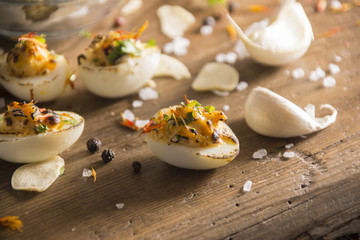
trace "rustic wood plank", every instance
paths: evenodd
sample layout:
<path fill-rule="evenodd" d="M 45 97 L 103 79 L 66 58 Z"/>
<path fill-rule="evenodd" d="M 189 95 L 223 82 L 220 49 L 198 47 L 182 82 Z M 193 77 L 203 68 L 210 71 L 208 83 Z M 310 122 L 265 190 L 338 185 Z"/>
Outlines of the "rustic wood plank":
<path fill-rule="evenodd" d="M 161 95 L 158 100 L 145 102 L 143 108 L 131 110 L 141 119 L 148 119 L 160 108 L 179 103 L 185 94 L 206 105 L 213 105 L 220 110 L 227 103 L 231 110 L 227 113 L 228 123 L 240 140 L 241 152 L 235 160 L 225 167 L 209 171 L 193 171 L 176 168 L 159 161 L 153 156 L 142 137 L 118 124 L 120 113 L 131 106 L 131 102 L 139 97 L 135 95 L 113 100 L 97 97 L 86 91 L 80 80 L 76 81 L 76 91 L 55 101 L 42 105 L 54 109 L 76 111 L 86 118 L 86 128 L 78 142 L 61 156 L 66 160 L 66 172 L 44 193 L 35 193 L 11 190 L 10 182 L 12 174 L 19 165 L 0 161 L 0 217 L 8 215 L 19 215 L 24 223 L 24 233 L 0 229 L 0 239 L 263 239 L 335 239 L 341 236 L 360 233 L 360 138 L 359 77 L 360 51 L 358 43 L 360 30 L 356 22 L 360 15 L 359 7 L 344 13 L 332 13 L 327 11 L 321 14 L 313 11 L 314 0 L 302 2 L 313 26 L 315 38 L 309 50 L 303 58 L 286 66 L 277 68 L 264 67 L 247 58 L 236 62 L 234 66 L 240 72 L 241 80 L 249 83 L 249 88 L 241 92 L 232 92 L 230 96 L 224 98 L 208 93 L 199 93 L 190 89 L 190 81 L 177 81 L 169 79 L 156 80 Z M 260 136 L 249 129 L 245 121 L 243 113 L 245 101 L 252 88 L 258 86 L 267 87 L 303 107 L 310 103 L 318 106 L 327 102 L 338 110 L 338 117 L 335 124 L 322 131 L 303 138 L 277 139 Z M 183 5 L 197 16 L 197 23 L 185 34 L 191 41 L 188 56 L 177 57 L 188 66 L 193 76 L 197 74 L 202 65 L 213 60 L 217 53 L 231 51 L 235 43 L 231 42 L 225 30 L 226 20 L 220 19 L 212 36 L 202 36 L 198 33 L 203 17 L 220 10 L 214 9 L 199 9 L 195 1 L 146 1 L 141 11 L 128 17 L 125 29 L 130 30 L 135 26 L 140 26 L 147 18 L 150 22 L 149 29 L 143 34 L 142 39 L 155 38 L 160 46 L 169 41 L 159 30 L 159 22 L 155 13 L 156 9 L 164 3 Z M 333 61 L 335 55 L 341 56 L 340 73 L 335 76 L 337 82 L 336 87 L 325 89 L 320 82 L 310 82 L 305 79 L 294 79 L 283 72 L 301 67 L 308 73 L 318 65 L 327 71 L 327 65 Z M 65 54 L 74 66 L 79 52 L 86 47 L 90 40 L 74 36 L 66 41 L 50 42 L 50 46 Z M 91 136 L 102 139 L 103 149 L 110 148 L 116 152 L 115 160 L 104 166 L 99 153 L 91 154 L 86 149 L 86 142 Z M 250 13 L 245 8 L 255 1 L 239 1 L 240 7 L 232 14 L 243 28 L 269 15 L 269 13 Z M 111 29 L 113 17 L 119 13 L 119 8 L 91 31 L 105 32 Z M 82 169 L 95 166 L 98 177 L 96 182 L 81 177 Z M 294 143 L 295 158 L 287 159 L 281 157 L 287 143 Z M 268 156 L 262 160 L 252 160 L 252 153 L 263 147 L 269 151 Z M 316 37 L 334 27 L 341 27 L 341 32 L 328 38 Z M 142 173 L 134 175 L 130 164 L 135 160 L 143 164 Z M 258 0 L 255 4 L 263 4 L 276 10 L 279 6 L 279 1 Z M 240 190 L 248 179 L 254 183 L 250 192 L 245 193 Z M 0 87 L 0 95 L 9 102 L 15 99 Z M 13 44 L 1 39 L 1 47 L 8 49 Z M 126 205 L 122 210 L 116 209 L 115 204 L 121 202 Z"/>

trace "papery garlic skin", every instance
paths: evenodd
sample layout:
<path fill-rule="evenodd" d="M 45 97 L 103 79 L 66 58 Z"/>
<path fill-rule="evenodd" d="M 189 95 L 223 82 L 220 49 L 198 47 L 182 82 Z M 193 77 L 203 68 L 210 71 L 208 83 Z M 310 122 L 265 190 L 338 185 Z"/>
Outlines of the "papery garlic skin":
<path fill-rule="evenodd" d="M 237 31 L 239 36 L 244 43 L 251 57 L 258 62 L 267 65 L 276 66 L 283 65 L 301 58 L 307 51 L 313 38 L 313 34 L 311 25 L 302 7 L 302 5 L 294 0 L 286 0 L 276 17 L 271 23 L 270 25 L 256 31 L 248 36 L 245 35 L 241 29 L 229 15 L 228 16 L 229 21 Z"/>
<path fill-rule="evenodd" d="M 263 87 L 258 87 L 253 89 L 247 99 L 245 106 L 245 119 L 250 128 L 259 134 L 271 137 L 288 138 L 307 134 L 321 130 L 327 127 L 336 121 L 337 110 L 330 105 L 327 104 L 321 105 L 320 109 L 329 109 L 332 113 L 322 118 L 314 118 L 312 117 L 302 109 L 285 98 Z"/>

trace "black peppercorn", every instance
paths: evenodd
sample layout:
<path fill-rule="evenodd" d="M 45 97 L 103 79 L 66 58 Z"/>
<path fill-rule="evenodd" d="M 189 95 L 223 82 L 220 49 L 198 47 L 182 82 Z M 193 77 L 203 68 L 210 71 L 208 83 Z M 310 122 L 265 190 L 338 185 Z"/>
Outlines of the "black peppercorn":
<path fill-rule="evenodd" d="M 92 138 L 88 140 L 87 143 L 87 147 L 89 151 L 93 153 L 99 150 L 101 146 L 101 141 L 99 139 L 95 138 Z"/>
<path fill-rule="evenodd" d="M 137 161 L 134 161 L 132 164 L 133 169 L 134 173 L 139 173 L 142 167 L 141 163 Z"/>
<path fill-rule="evenodd" d="M 104 163 L 107 163 L 113 160 L 115 156 L 115 155 L 114 151 L 110 149 L 107 149 L 103 151 L 102 154 L 102 159 Z"/>

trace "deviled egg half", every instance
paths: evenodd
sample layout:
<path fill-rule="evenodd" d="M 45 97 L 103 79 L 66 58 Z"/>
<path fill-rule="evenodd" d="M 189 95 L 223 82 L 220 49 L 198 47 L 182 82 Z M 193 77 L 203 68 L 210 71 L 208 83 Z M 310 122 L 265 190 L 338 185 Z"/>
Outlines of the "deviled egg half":
<path fill-rule="evenodd" d="M 0 56 L 0 84 L 9 92 L 17 98 L 28 101 L 35 99 L 34 100 L 43 102 L 52 100 L 58 97 L 64 89 L 71 75 L 71 72 L 69 64 L 65 57 L 47 49 L 47 45 L 43 35 L 36 35 L 32 33 L 20 36 L 14 48 L 7 53 Z"/>
<path fill-rule="evenodd" d="M 214 106 L 202 106 L 195 100 L 187 100 L 187 103 L 166 108 L 160 110 L 156 114 L 144 128 L 142 133 L 146 134 L 147 143 L 154 154 L 161 160 L 178 167 L 190 169 L 211 169 L 223 166 L 233 160 L 238 154 L 240 150 L 239 141 L 233 132 L 225 122 L 227 118 L 222 111 L 215 111 Z"/>
<path fill-rule="evenodd" d="M 55 111 L 43 108 L 38 108 L 33 102 L 27 103 L 12 102 L 8 105 L 5 113 L 0 114 L 0 158 L 9 162 L 22 163 L 29 163 L 43 161 L 52 158 L 68 148 L 79 138 L 83 131 L 84 127 L 84 119 L 79 115 L 73 112 Z"/>
<path fill-rule="evenodd" d="M 152 39 L 146 43 L 142 43 L 138 38 L 143 30 L 147 27 L 147 21 L 139 30 L 138 32 L 112 31 L 105 35 L 97 35 L 84 53 L 78 56 L 78 72 L 87 89 L 91 92 L 97 95 L 108 98 L 113 98 L 125 96 L 136 92 L 153 76 L 157 69 L 160 61 L 160 51 Z"/>

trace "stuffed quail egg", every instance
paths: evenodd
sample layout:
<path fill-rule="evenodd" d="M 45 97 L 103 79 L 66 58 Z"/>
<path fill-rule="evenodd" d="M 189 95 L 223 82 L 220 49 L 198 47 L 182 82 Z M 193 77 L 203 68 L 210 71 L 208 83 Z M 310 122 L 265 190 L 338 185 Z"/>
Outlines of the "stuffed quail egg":
<path fill-rule="evenodd" d="M 156 114 L 144 128 L 142 133 L 146 135 L 147 143 L 154 154 L 161 160 L 178 167 L 190 169 L 211 169 L 223 166 L 230 162 L 238 155 L 240 148 L 238 139 L 230 128 L 225 122 L 227 118 L 222 111 L 215 111 L 214 106 L 202 106 L 195 100 L 187 100 L 187 104 L 182 104 L 159 110 Z"/>
<path fill-rule="evenodd" d="M 79 115 L 73 112 L 55 111 L 43 108 L 38 108 L 33 102 L 27 103 L 12 102 L 8 105 L 5 113 L 0 114 L 0 158 L 9 162 L 24 163 L 29 163 L 43 161 L 53 157 L 70 147 L 80 136 L 84 128 L 84 119 Z"/>
<path fill-rule="evenodd" d="M 55 54 L 54 52 L 47 49 L 47 45 L 44 36 L 40 36 L 30 33 L 19 38 L 17 43 L 14 48 L 7 53 L 0 56 L 0 84 L 11 94 L 20 99 L 28 101 L 35 99 L 37 101 L 49 101 L 54 99 L 59 96 L 64 89 L 68 81 L 71 74 L 69 63 L 64 56 Z"/>
<path fill-rule="evenodd" d="M 147 43 L 142 43 L 138 38 L 147 25 L 147 21 L 138 32 L 112 31 L 105 35 L 97 35 L 84 53 L 78 56 L 78 72 L 87 89 L 91 92 L 99 96 L 109 98 L 115 98 L 125 96 L 137 92 L 155 73 L 158 67 L 160 60 L 160 51 L 152 39 Z"/>

